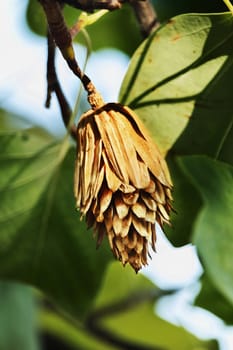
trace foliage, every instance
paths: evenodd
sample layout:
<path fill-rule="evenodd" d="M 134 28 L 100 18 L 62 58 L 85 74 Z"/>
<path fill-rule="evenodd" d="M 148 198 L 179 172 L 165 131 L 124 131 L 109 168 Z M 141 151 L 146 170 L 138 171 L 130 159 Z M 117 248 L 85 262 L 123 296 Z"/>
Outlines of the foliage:
<path fill-rule="evenodd" d="M 208 14 L 185 14 L 174 17 L 162 25 L 136 48 L 141 40 L 138 32 L 133 28 L 135 24 L 128 16 L 130 9 L 124 9 L 106 15 L 89 28 L 96 49 L 110 46 L 123 50 L 130 55 L 135 50 L 121 88 L 119 101 L 133 108 L 150 131 L 163 154 L 167 156 L 174 185 L 174 207 L 176 211 L 172 218 L 173 227 L 166 230 L 167 235 L 174 245 L 179 246 L 190 242 L 196 245 L 204 270 L 201 291 L 196 303 L 218 315 L 228 324 L 232 324 L 233 284 L 232 278 L 233 272 L 232 258 L 233 246 L 233 155 L 232 118 L 233 103 L 231 86 L 233 78 L 233 19 L 230 13 Z M 155 301 L 168 292 L 161 290 L 142 275 L 136 275 L 129 269 L 112 262 L 112 257 L 106 245 L 96 251 L 92 235 L 76 212 L 72 190 L 75 148 L 67 135 L 61 140 L 55 138 L 42 129 L 23 122 L 20 116 L 0 110 L 0 144 L 1 148 L 0 165 L 1 170 L 0 185 L 1 196 L 0 207 L 0 278 L 31 285 L 41 291 L 52 307 L 40 306 L 38 323 L 41 329 L 64 341 L 75 349 L 137 349 L 213 349 L 217 349 L 216 342 L 199 340 L 188 332 L 159 318 L 153 310 Z M 22 326 L 16 334 L 14 324 L 0 333 L 0 345 L 6 350 L 14 348 L 9 341 L 12 332 L 16 341 L 20 338 L 25 350 L 37 349 L 34 320 L 35 306 L 32 299 L 32 290 L 24 286 L 1 282 L 0 292 L 4 301 L 12 306 L 17 314 L 16 323 L 20 324 L 23 318 Z M 42 15 L 36 1 L 30 0 L 27 11 L 27 19 L 31 28 L 39 34 L 43 34 Z M 69 7 L 66 13 L 67 22 L 72 23 L 79 12 Z M 181 10 L 172 9 L 168 0 L 166 9 L 174 14 L 185 11 L 184 1 L 178 2 Z M 5 322 L 12 311 L 3 312 L 5 304 L 1 306 L 0 322 Z M 155 5 L 161 8 L 162 1 L 154 1 Z"/>

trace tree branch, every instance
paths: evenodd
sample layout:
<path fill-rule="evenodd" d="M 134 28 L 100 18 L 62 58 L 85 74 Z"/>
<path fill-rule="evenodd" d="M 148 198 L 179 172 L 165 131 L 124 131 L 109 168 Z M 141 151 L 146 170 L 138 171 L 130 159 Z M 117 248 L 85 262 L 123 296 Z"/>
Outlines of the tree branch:
<path fill-rule="evenodd" d="M 56 48 L 52 37 L 50 33 L 51 32 L 48 32 L 47 37 L 48 50 L 47 67 L 47 91 L 46 104 L 45 102 L 46 108 L 50 108 L 51 96 L 53 92 L 57 95 L 56 96 L 58 101 L 62 116 L 63 122 L 66 128 L 68 128 L 72 111 L 68 102 L 63 92 L 60 84 L 57 77 L 55 66 L 55 50 Z M 76 139 L 76 126 L 74 125 L 75 126 L 71 126 L 70 133 L 73 138 Z"/>
<path fill-rule="evenodd" d="M 159 22 L 154 8 L 150 1 L 151 0 L 129 0 L 129 2 L 133 9 L 140 27 L 141 32 L 144 38 L 148 37 L 152 31 L 153 31 L 159 26 Z"/>
<path fill-rule="evenodd" d="M 112 11 L 120 8 L 121 6 L 121 0 L 65 0 L 64 2 L 69 5 L 75 8 L 81 9 L 81 10 L 89 12 L 92 12 L 97 9 L 106 9 L 110 11 Z"/>
<path fill-rule="evenodd" d="M 48 50 L 47 73 L 47 90 L 46 107 L 50 107 L 51 93 L 55 92 L 61 111 L 63 121 L 66 127 L 68 128 L 72 111 L 68 103 L 58 80 L 55 68 L 55 44 L 60 50 L 69 67 L 72 71 L 81 81 L 88 95 L 88 100 L 92 108 L 94 109 L 104 104 L 102 98 L 87 75 L 82 72 L 76 60 L 72 42 L 72 36 L 66 25 L 62 12 L 63 4 L 67 3 L 75 7 L 83 9 L 84 4 L 86 6 L 84 10 L 93 10 L 99 8 L 103 8 L 111 10 L 118 9 L 125 0 L 70 0 L 63 1 L 61 0 L 39 0 L 44 10 L 47 20 L 49 29 L 48 38 Z M 139 23 L 143 36 L 148 36 L 158 25 L 156 14 L 149 0 L 128 0 L 133 8 Z M 75 126 L 72 126 L 70 132 L 73 137 L 75 137 Z"/>
<path fill-rule="evenodd" d="M 88 76 L 82 72 L 75 57 L 75 54 L 72 43 L 72 38 L 71 34 L 66 25 L 62 12 L 62 6 L 59 2 L 52 0 L 39 0 L 44 10 L 47 20 L 50 33 L 52 36 L 56 45 L 57 45 L 61 52 L 69 67 L 75 75 L 79 78 L 82 83 L 84 88 L 88 95 L 88 100 L 92 108 L 94 109 L 104 104 L 102 98 L 98 92 Z"/>

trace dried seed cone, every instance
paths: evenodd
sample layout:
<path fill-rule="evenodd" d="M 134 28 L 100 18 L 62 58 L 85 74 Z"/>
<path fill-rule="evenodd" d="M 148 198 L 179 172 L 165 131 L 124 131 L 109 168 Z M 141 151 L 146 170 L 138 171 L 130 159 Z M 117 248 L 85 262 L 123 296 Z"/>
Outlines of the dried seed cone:
<path fill-rule="evenodd" d="M 171 192 L 172 185 L 166 163 L 154 142 L 143 125 L 133 111 L 126 107 L 116 103 L 110 103 L 94 110 L 90 110 L 81 117 L 77 130 L 77 154 L 75 172 L 75 184 L 74 189 L 77 207 L 86 219 L 89 227 L 94 227 L 97 234 L 97 244 L 100 244 L 106 234 L 108 238 L 110 246 L 114 254 L 123 264 L 129 263 L 136 272 L 147 263 L 149 244 L 155 250 L 156 233 L 155 226 L 156 221 L 161 225 L 168 223 L 172 197 Z"/>

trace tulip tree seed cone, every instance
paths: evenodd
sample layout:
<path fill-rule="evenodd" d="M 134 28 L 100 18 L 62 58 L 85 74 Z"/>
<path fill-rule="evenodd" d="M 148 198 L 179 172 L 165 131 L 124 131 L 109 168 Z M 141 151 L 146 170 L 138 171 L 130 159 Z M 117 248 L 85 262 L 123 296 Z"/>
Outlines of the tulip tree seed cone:
<path fill-rule="evenodd" d="M 88 226 L 93 228 L 97 235 L 97 244 L 98 246 L 107 235 L 113 255 L 124 264 L 129 263 L 137 273 L 147 262 L 150 244 L 155 251 L 156 233 L 155 223 L 158 222 L 161 226 L 165 223 L 169 223 L 169 216 L 171 209 L 172 194 L 171 196 L 172 183 L 166 163 L 159 150 L 142 123 L 133 111 L 129 108 L 116 103 L 108 103 L 86 113 L 81 116 L 77 129 L 77 155 L 76 159 L 74 189 L 77 208 L 81 211 L 81 216 L 85 216 Z"/>

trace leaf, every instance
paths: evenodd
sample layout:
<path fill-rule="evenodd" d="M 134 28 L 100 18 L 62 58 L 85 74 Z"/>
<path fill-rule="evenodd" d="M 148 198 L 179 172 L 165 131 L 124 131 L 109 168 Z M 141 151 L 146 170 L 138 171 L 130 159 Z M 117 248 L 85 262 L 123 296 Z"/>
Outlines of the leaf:
<path fill-rule="evenodd" d="M 92 46 L 94 50 L 99 50 L 105 48 L 112 48 L 120 50 L 129 55 L 132 55 L 142 40 L 140 31 L 133 12 L 129 5 L 125 5 L 119 10 L 113 11 L 108 13 L 95 23 L 87 28 L 87 30 L 92 40 Z M 78 41 L 83 42 L 77 36 Z"/>
<path fill-rule="evenodd" d="M 233 270 L 232 258 L 233 250 L 233 232 L 232 228 L 233 224 L 233 167 L 229 165 L 200 156 L 194 156 L 192 157 L 181 157 L 180 163 L 185 172 L 199 192 L 203 200 L 203 205 L 194 226 L 193 235 L 193 241 L 196 245 L 201 258 L 207 273 L 213 284 L 217 289 L 233 305 L 233 278 L 232 280 Z"/>
<path fill-rule="evenodd" d="M 6 132 L 13 131 L 17 131 L 20 129 L 25 129 L 30 127 L 30 123 L 25 119 L 23 117 L 17 116 L 17 118 L 11 114 L 4 110 L 0 108 L 1 127 L 2 131 L 1 129 L 2 133 L 5 129 Z"/>
<path fill-rule="evenodd" d="M 94 50 L 97 50 L 109 47 L 110 48 L 114 48 L 122 51 L 129 55 L 132 54 L 141 41 L 141 36 L 138 25 L 132 10 L 129 6 L 125 5 L 119 10 L 113 11 L 108 13 L 102 18 L 92 25 L 87 28 L 88 33 L 92 39 L 92 45 Z M 46 21 L 41 7 L 37 0 L 29 0 L 26 12 L 26 17 L 27 23 L 30 29 L 37 34 L 42 35 L 46 35 Z M 81 11 L 69 6 L 65 6 L 64 10 L 65 20 L 69 28 L 76 23 Z M 76 41 L 77 41 L 85 45 L 85 41 L 83 40 L 82 36 L 78 35 Z"/>
<path fill-rule="evenodd" d="M 170 156 L 169 155 L 168 160 L 169 169 L 171 173 L 174 186 L 172 196 L 173 194 L 174 201 L 173 206 L 175 210 L 171 212 L 171 218 L 172 226 L 168 226 L 164 227 L 167 237 L 173 245 L 178 246 L 178 247 L 190 243 L 193 227 L 198 214 L 202 203 L 200 195 L 196 189 L 184 173 L 180 166 L 179 162 L 179 158 Z"/>
<path fill-rule="evenodd" d="M 57 142 L 43 130 L 36 128 L 17 130 L 6 128 L 5 115 L 0 115 L 0 143 L 1 150 L 0 161 L 1 174 L 0 181 L 0 191 L 1 195 L 0 208 L 0 277 L 28 283 L 40 289 L 50 296 L 61 307 L 73 315 L 81 317 L 87 310 L 101 282 L 102 274 L 112 254 L 104 248 L 96 251 L 95 244 L 91 232 L 87 232 L 85 223 L 79 221 L 79 216 L 75 209 L 73 194 L 74 148 L 70 147 L 68 140 L 61 143 Z"/>
<path fill-rule="evenodd" d="M 0 349 L 9 350 L 17 349 L 30 350 L 34 350 L 39 349 L 37 335 L 36 311 L 35 306 L 36 306 L 31 288 L 19 284 L 7 282 L 0 282 Z"/>
<path fill-rule="evenodd" d="M 161 290 L 141 274 L 136 275 L 128 265 L 124 269 L 118 262 L 114 262 L 109 265 L 101 289 L 94 303 L 93 309 L 86 318 L 86 322 L 81 326 L 72 324 L 50 312 L 42 312 L 40 319 L 43 327 L 56 336 L 60 337 L 68 343 L 76 348 L 102 350 L 124 349 L 157 350 L 172 350 L 177 349 L 182 350 L 203 349 L 217 350 L 218 348 L 216 341 L 206 341 L 200 340 L 182 328 L 171 324 L 163 320 L 154 313 L 154 302 L 162 295 Z"/>
<path fill-rule="evenodd" d="M 206 309 L 213 313 L 217 316 L 221 318 L 224 322 L 232 326 L 233 322 L 233 313 L 232 306 L 216 288 L 206 274 L 201 278 L 201 281 L 202 285 L 201 290 L 197 297 L 195 301 L 195 305 Z"/>
<path fill-rule="evenodd" d="M 204 15 L 194 14 L 176 16 L 166 24 L 162 26 L 138 48 L 132 59 L 121 89 L 120 98 L 121 102 L 134 108 L 136 112 L 150 131 L 161 151 L 165 154 L 170 150 L 168 159 L 174 186 L 174 208 L 177 213 L 172 215 L 172 228 L 165 227 L 166 233 L 173 244 L 178 245 L 189 243 L 191 238 L 193 224 L 200 209 L 200 202 L 199 195 L 190 180 L 185 178 L 176 159 L 177 155 L 196 154 L 205 154 L 232 164 L 233 134 L 233 102 L 231 91 L 233 76 L 233 20 L 231 15 L 225 14 Z"/>
<path fill-rule="evenodd" d="M 33 32 L 39 35 L 45 36 L 47 32 L 46 19 L 42 7 L 37 0 L 29 0 L 28 3 L 26 11 L 26 20 L 29 27 Z"/>
<path fill-rule="evenodd" d="M 190 14 L 177 16 L 161 27 L 136 50 L 121 88 L 120 101 L 132 107 L 150 130 L 161 150 L 165 154 L 174 144 L 178 138 L 182 134 L 175 147 L 175 151 L 179 153 L 202 153 L 218 155 L 226 139 L 232 120 L 232 110 L 233 102 L 230 88 L 233 76 L 233 20 L 231 14 L 220 14 L 208 15 Z M 204 133 L 204 137 L 200 137 L 200 133 Z"/>
<path fill-rule="evenodd" d="M 123 340 L 137 344 L 138 348 L 142 349 L 147 346 L 153 349 L 170 349 L 189 350 L 198 348 L 203 349 L 216 349 L 216 342 L 207 342 L 201 341 L 182 328 L 171 324 L 160 318 L 154 313 L 154 301 L 159 297 L 160 293 L 158 288 L 142 275 L 135 275 L 131 269 L 127 267 L 123 269 L 116 263 L 112 263 L 107 271 L 106 277 L 99 295 L 96 301 L 97 312 L 100 316 L 102 309 L 102 316 L 99 320 L 101 325 L 116 336 Z M 114 290 L 112 287 L 114 284 Z"/>

